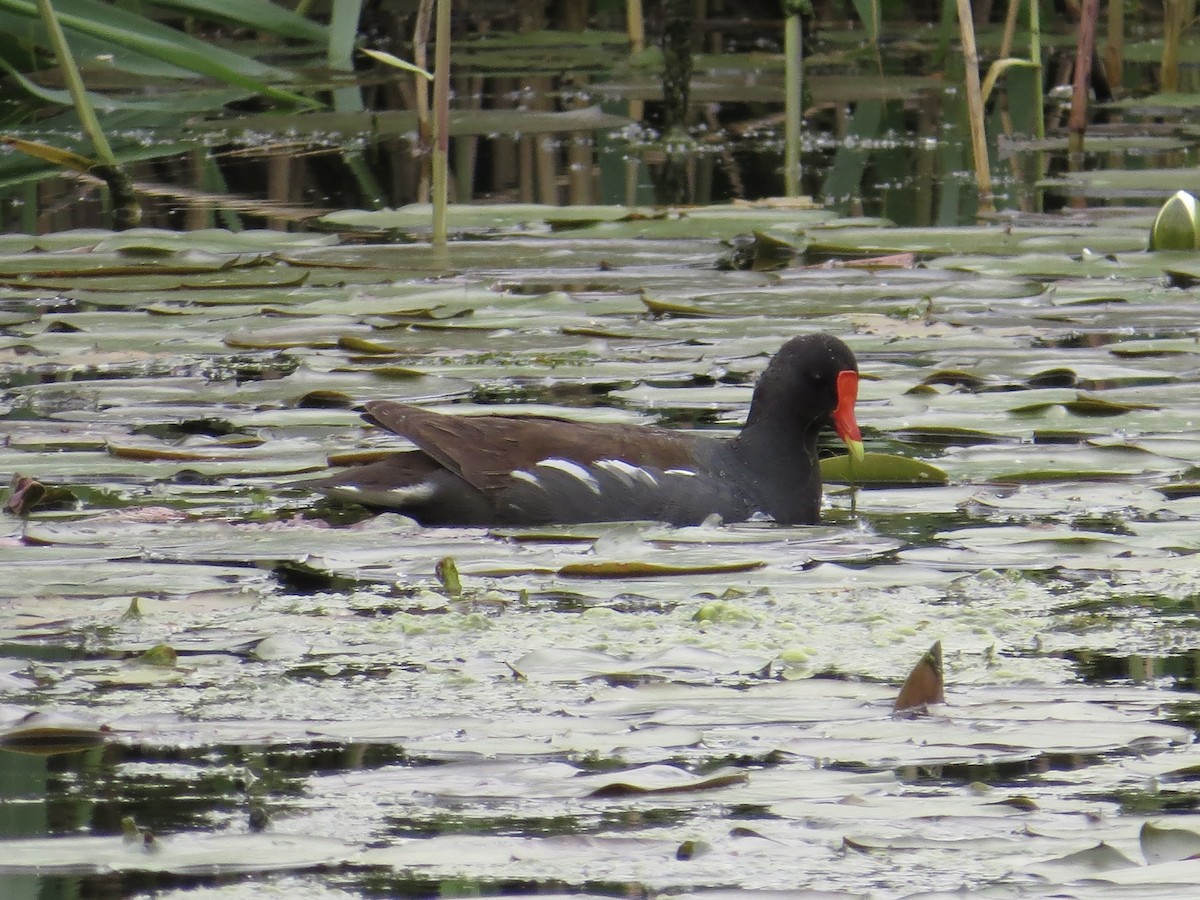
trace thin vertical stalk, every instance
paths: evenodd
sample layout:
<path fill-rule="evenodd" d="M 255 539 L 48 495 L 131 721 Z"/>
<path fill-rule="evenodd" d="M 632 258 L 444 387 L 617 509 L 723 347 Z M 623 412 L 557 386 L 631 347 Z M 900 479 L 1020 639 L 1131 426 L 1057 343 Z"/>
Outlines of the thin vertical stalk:
<path fill-rule="evenodd" d="M 47 29 L 65 80 L 85 132 L 91 141 L 101 162 L 116 167 L 117 162 L 92 106 L 86 94 L 86 90 L 71 51 L 52 6 L 50 0 L 38 0 L 38 10 Z"/>
<path fill-rule="evenodd" d="M 933 70 L 939 70 L 945 66 L 953 36 L 956 0 L 942 0 L 939 22 L 939 29 L 938 38 L 931 61 Z"/>
<path fill-rule="evenodd" d="M 1095 35 L 1099 11 L 1099 0 L 1083 0 L 1078 33 L 1071 108 L 1069 120 L 1069 153 L 1074 154 L 1082 153 L 1084 136 L 1087 127 L 1088 107 L 1088 94 L 1090 87 L 1092 61 L 1095 44 Z"/>
<path fill-rule="evenodd" d="M 668 0 L 664 5 L 664 18 L 662 38 L 663 64 L 662 77 L 663 99 L 663 136 L 669 141 L 685 134 L 690 96 L 690 85 L 693 69 L 692 33 L 695 14 L 694 5 L 688 0 Z"/>
<path fill-rule="evenodd" d="M 267 199 L 282 206 L 291 200 L 291 177 L 293 172 L 292 157 L 288 155 L 272 154 L 267 160 Z M 288 220 L 281 217 L 267 216 L 267 227 L 274 230 L 287 230 Z"/>
<path fill-rule="evenodd" d="M 593 191 L 596 178 L 595 138 L 592 131 L 577 131 L 565 134 L 566 145 L 567 205 L 586 205 L 593 202 Z M 588 74 L 578 73 L 564 77 L 563 86 L 568 89 L 572 98 L 563 98 L 560 102 L 565 109 L 577 109 L 585 107 L 589 102 L 583 98 L 587 91 Z M 568 27 L 573 31 L 582 32 L 586 27 L 586 15 L 571 20 Z"/>
<path fill-rule="evenodd" d="M 803 112 L 803 46 L 803 24 L 798 9 L 793 8 L 786 19 L 785 28 L 785 160 L 784 168 L 785 195 L 789 197 L 799 196 L 801 188 L 801 120 Z"/>
<path fill-rule="evenodd" d="M 979 196 L 979 206 L 981 213 L 994 209 L 993 203 L 989 161 L 987 149 L 983 106 L 979 75 L 979 67 L 970 0 L 957 0 L 957 7 L 964 60 L 965 86 L 976 180 Z"/>
<path fill-rule="evenodd" d="M 1010 56 L 1015 33 L 1016 23 L 1022 0 L 1009 0 L 1006 15 L 1001 45 L 998 56 L 1001 60 Z"/>
<path fill-rule="evenodd" d="M 193 231 L 212 227 L 214 218 L 213 210 L 209 205 L 193 202 L 188 205 L 184 220 L 184 230 Z M 184 177 L 190 176 L 192 187 L 199 191 L 205 191 L 204 163 L 209 151 L 205 149 L 198 149 L 190 152 L 185 157 L 186 173 Z"/>
<path fill-rule="evenodd" d="M 430 119 L 429 85 L 421 75 L 414 75 L 415 107 L 417 118 L 417 140 L 413 153 L 420 159 L 420 175 L 418 181 L 417 200 L 426 203 L 429 199 L 430 161 L 430 149 L 432 145 L 432 131 Z M 433 11 L 434 0 L 421 0 L 414 25 L 413 38 L 413 60 L 415 65 L 428 71 L 428 40 Z"/>
<path fill-rule="evenodd" d="M 662 133 L 664 160 L 659 170 L 656 185 L 659 203 L 675 204 L 690 202 L 686 160 L 689 149 L 687 127 L 693 59 L 692 35 L 696 16 L 695 4 L 690 0 L 667 0 L 663 5 L 662 49 L 663 53 L 662 86 L 663 92 L 663 116 Z"/>
<path fill-rule="evenodd" d="M 455 140 L 454 193 L 455 203 L 470 203 L 474 197 L 476 160 L 478 156 L 479 137 L 475 135 L 461 135 Z M 455 93 L 460 99 L 459 110 L 477 110 L 481 108 L 481 100 L 483 93 L 481 79 L 476 76 L 459 76 L 455 78 L 456 88 Z"/>
<path fill-rule="evenodd" d="M 626 16 L 631 55 L 641 54 L 645 49 L 645 24 L 642 0 L 626 0 Z M 641 162 L 635 154 L 629 154 L 625 168 L 625 204 L 631 206 L 636 205 L 638 180 Z M 628 100 L 629 118 L 635 122 L 640 122 L 644 116 L 644 101 Z"/>
<path fill-rule="evenodd" d="M 645 48 L 645 27 L 642 0 L 627 0 L 626 7 L 627 28 L 631 54 L 641 53 Z"/>
<path fill-rule="evenodd" d="M 433 208 L 432 239 L 435 246 L 444 247 L 447 240 L 448 160 L 449 148 L 448 122 L 449 116 L 449 82 L 451 15 L 451 0 L 437 0 L 433 115 L 434 113 L 435 140 L 432 162 L 432 199 Z"/>
<path fill-rule="evenodd" d="M 330 11 L 329 39 L 326 53 L 328 66 L 336 72 L 353 72 L 353 57 L 363 0 L 333 0 Z M 336 112 L 361 112 L 364 108 L 361 89 L 356 86 L 344 86 L 333 89 L 333 105 Z"/>
<path fill-rule="evenodd" d="M 114 225 L 119 230 L 136 226 L 141 220 L 141 209 L 134 191 L 132 180 L 116 159 L 91 104 L 71 50 L 59 23 L 50 0 L 37 0 L 38 9 L 71 95 L 82 126 L 93 146 L 100 165 L 93 167 L 92 173 L 104 180 L 108 186 L 115 212 Z"/>
<path fill-rule="evenodd" d="M 883 74 L 882 58 L 880 45 L 881 19 L 879 0 L 852 0 L 855 10 L 867 32 L 868 42 L 871 48 L 879 74 Z M 785 4 L 785 8 L 791 4 Z"/>
<path fill-rule="evenodd" d="M 1183 30 L 1194 16 L 1197 0 L 1164 0 L 1163 47 L 1160 69 L 1160 87 L 1163 92 L 1178 92 L 1179 49 Z"/>
<path fill-rule="evenodd" d="M 536 164 L 536 174 L 535 181 L 537 202 L 549 205 L 560 205 L 559 188 L 559 149 L 556 141 L 550 134 L 539 134 L 532 137 Z"/>
<path fill-rule="evenodd" d="M 1105 54 L 1106 75 L 1110 84 L 1116 89 L 1123 83 L 1123 66 L 1125 3 L 1121 0 L 1109 0 L 1108 5 L 1107 30 L 1107 40 Z"/>
<path fill-rule="evenodd" d="M 638 189 L 641 170 L 641 160 L 637 154 L 631 153 L 627 155 L 625 169 L 625 203 L 629 206 L 636 206 L 638 199 Z M 628 102 L 628 117 L 635 122 L 640 122 L 644 119 L 645 109 L 644 101 L 631 99 Z"/>
<path fill-rule="evenodd" d="M 491 166 L 492 172 L 491 176 L 493 187 L 499 191 L 514 186 L 514 174 L 518 170 L 517 155 L 517 140 L 511 136 L 501 136 L 492 141 Z M 493 106 L 499 109 L 511 109 L 517 106 L 514 93 L 519 82 L 512 78 L 491 78 L 488 83 L 492 86 Z"/>
<path fill-rule="evenodd" d="M 1163 0 L 1163 46 L 1160 64 L 1160 87 L 1163 92 L 1175 92 L 1178 88 L 1178 77 L 1179 45 L 1181 38 L 1181 12 L 1182 0 Z"/>
<path fill-rule="evenodd" d="M 1044 76 L 1042 65 L 1041 34 L 1040 29 L 1040 9 L 1038 0 L 1029 0 L 1030 60 L 1035 65 L 1034 96 L 1036 137 L 1041 141 L 1045 136 L 1044 89 L 1043 91 Z M 1044 168 L 1039 161 L 1039 177 Z M 1042 154 L 1039 150 L 1039 159 Z"/>

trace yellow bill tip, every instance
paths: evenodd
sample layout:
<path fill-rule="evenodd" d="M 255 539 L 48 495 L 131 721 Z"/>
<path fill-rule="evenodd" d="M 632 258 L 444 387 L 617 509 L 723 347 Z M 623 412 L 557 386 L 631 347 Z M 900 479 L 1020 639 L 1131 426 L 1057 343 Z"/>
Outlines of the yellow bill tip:
<path fill-rule="evenodd" d="M 853 464 L 862 464 L 865 459 L 865 452 L 862 440 L 851 439 L 845 441 L 851 460 Z"/>

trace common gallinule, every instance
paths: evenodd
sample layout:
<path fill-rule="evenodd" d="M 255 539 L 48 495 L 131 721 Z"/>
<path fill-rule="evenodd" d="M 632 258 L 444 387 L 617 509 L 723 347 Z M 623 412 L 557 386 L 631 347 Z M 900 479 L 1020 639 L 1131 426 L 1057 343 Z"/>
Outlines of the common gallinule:
<path fill-rule="evenodd" d="M 363 418 L 411 441 L 416 447 L 311 483 L 329 496 L 404 513 L 427 525 L 521 525 L 647 519 L 677 524 L 696 524 L 715 512 L 726 522 L 742 521 L 758 513 L 790 525 L 817 522 L 822 492 L 817 445 L 819 431 L 831 425 L 857 459 L 864 453 L 854 411 L 859 376 L 854 355 L 841 340 L 823 333 L 792 338 L 777 352 L 756 383 L 746 424 L 736 438 L 723 439 L 656 427 L 575 422 L 557 418 L 498 415 L 449 416 L 391 401 L 367 402 Z"/>

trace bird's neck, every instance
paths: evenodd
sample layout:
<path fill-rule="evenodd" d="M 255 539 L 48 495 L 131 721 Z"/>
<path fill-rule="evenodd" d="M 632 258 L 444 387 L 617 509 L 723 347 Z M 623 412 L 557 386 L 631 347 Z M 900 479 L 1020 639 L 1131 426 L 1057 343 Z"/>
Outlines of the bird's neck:
<path fill-rule="evenodd" d="M 819 428 L 814 424 L 805 427 L 795 422 L 765 419 L 760 421 L 748 421 L 736 439 L 736 452 L 747 462 L 768 462 L 774 460 L 776 465 L 781 461 L 807 459 L 816 466 Z"/>
<path fill-rule="evenodd" d="M 788 427 L 777 421 L 767 426 L 746 426 L 736 440 L 734 451 L 747 471 L 755 473 L 753 491 L 758 497 L 760 508 L 781 523 L 812 523 L 818 520 L 822 490 L 818 451 L 818 428 Z"/>

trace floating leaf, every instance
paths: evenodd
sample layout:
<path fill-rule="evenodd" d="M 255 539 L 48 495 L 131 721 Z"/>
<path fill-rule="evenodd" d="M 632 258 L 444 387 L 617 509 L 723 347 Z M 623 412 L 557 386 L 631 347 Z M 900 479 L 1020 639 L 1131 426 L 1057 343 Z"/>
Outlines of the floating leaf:
<path fill-rule="evenodd" d="M 95 725 L 73 721 L 63 716 L 49 715 L 35 712 L 29 714 L 13 725 L 0 729 L 0 747 L 29 754 L 46 756 L 79 751 L 102 745 L 106 738 L 105 728 Z"/>
<path fill-rule="evenodd" d="M 856 484 L 864 486 L 905 485 L 917 486 L 922 485 L 934 486 L 947 484 L 948 476 L 941 469 L 923 461 L 891 454 L 865 453 L 862 463 L 855 463 L 849 455 L 825 457 L 820 460 L 822 480 L 827 482 Z"/>
<path fill-rule="evenodd" d="M 620 579 L 669 576 L 722 574 L 748 571 L 761 567 L 764 563 L 755 559 L 724 563 L 718 562 L 674 565 L 665 563 L 600 561 L 571 563 L 558 569 L 558 574 L 562 577 Z"/>
<path fill-rule="evenodd" d="M 1035 873 L 1056 882 L 1073 881 L 1109 871 L 1133 868 L 1136 864 L 1118 849 L 1103 841 L 1091 847 L 1043 862 L 1032 868 Z"/>
<path fill-rule="evenodd" d="M 1102 417 L 1122 415 L 1131 411 L 1144 410 L 1156 410 L 1161 408 L 1152 404 L 1130 403 L 1119 402 L 1100 397 L 1080 394 L 1075 399 L 1058 402 L 1039 403 L 1016 407 L 1010 410 L 1012 414 L 1020 416 L 1031 416 L 1043 414 L 1052 407 L 1059 406 L 1077 415 Z"/>
<path fill-rule="evenodd" d="M 1164 862 L 1187 859 L 1194 859 L 1200 857 L 1200 833 L 1188 829 L 1163 827 L 1150 822 L 1144 822 L 1139 832 L 1139 842 L 1143 855 L 1148 863 L 1152 865 Z"/>
<path fill-rule="evenodd" d="M 584 796 L 591 798 L 613 798 L 646 795 L 677 794 L 712 790 L 745 783 L 749 775 L 740 771 L 720 771 L 698 777 L 672 766 L 650 766 L 616 775 L 593 776 L 583 779 L 584 783 L 602 781 L 600 786 L 591 788 Z"/>

